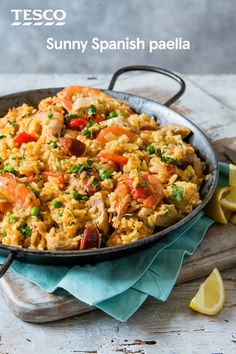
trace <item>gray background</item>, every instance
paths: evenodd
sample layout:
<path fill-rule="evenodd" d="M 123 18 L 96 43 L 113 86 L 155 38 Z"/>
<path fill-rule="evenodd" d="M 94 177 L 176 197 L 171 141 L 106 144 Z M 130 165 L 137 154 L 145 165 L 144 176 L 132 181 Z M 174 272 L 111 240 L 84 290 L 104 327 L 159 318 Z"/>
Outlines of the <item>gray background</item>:
<path fill-rule="evenodd" d="M 181 72 L 201 74 L 210 73 L 236 73 L 236 0 L 146 0 L 47 0 L 0 0 L 0 52 L 0 73 L 87 73 L 91 74 L 111 72 L 121 66 L 133 64 L 150 64 L 164 67 Z M 51 37 L 58 39 L 90 39 L 95 36 L 107 40 L 139 37 L 147 41 L 151 39 L 159 40 L 164 39 L 169 40 L 178 37 L 191 41 L 191 51 L 160 51 L 150 54 L 146 51 L 112 52 L 100 54 L 91 50 L 83 54 L 76 51 L 59 52 L 46 50 L 46 38 Z M 13 27 L 9 24 L 12 22 L 11 8 L 51 8 L 55 9 L 62 8 L 67 11 L 67 24 L 62 27 Z"/>

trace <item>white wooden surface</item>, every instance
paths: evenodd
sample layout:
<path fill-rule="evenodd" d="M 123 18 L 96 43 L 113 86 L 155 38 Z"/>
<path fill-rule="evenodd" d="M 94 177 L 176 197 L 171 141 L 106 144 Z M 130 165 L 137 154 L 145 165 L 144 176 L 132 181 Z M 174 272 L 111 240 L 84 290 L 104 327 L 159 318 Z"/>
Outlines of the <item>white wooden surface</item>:
<path fill-rule="evenodd" d="M 93 312 L 50 324 L 36 325 L 25 323 L 15 317 L 0 298 L 0 354 L 12 353 L 27 354 L 35 353 L 39 354 L 44 353 L 97 353 L 101 354 L 120 353 L 157 353 L 161 352 L 170 353 L 236 353 L 236 268 L 223 273 L 227 296 L 226 308 L 218 316 L 211 318 L 192 312 L 188 307 L 189 301 L 198 288 L 200 281 L 193 282 L 177 286 L 166 303 L 159 303 L 153 299 L 148 300 L 136 314 L 127 323 L 119 323 L 99 311 Z M 48 82 L 44 87 L 66 85 L 76 81 L 81 83 L 89 84 L 85 77 L 83 83 L 80 76 L 76 78 L 70 75 L 64 76 L 51 76 L 46 78 L 42 76 L 21 76 L 17 78 L 4 75 L 0 78 L 0 94 L 36 87 L 42 87 L 42 82 Z M 195 76 L 190 78 L 215 97 L 220 99 L 222 104 L 227 104 L 230 109 L 225 109 L 229 114 L 233 114 L 232 109 L 236 109 L 236 92 L 235 88 L 236 76 L 207 76 L 203 77 Z M 97 78 L 88 82 L 104 88 L 104 76 Z"/>

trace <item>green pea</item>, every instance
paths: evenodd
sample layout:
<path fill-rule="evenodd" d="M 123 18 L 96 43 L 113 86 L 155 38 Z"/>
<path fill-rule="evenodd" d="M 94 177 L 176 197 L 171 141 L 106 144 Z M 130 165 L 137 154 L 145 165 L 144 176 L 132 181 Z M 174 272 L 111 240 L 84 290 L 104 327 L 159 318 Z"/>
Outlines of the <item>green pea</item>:
<path fill-rule="evenodd" d="M 111 176 L 111 172 L 109 171 L 104 171 L 101 175 L 101 180 L 103 181 L 110 178 Z"/>
<path fill-rule="evenodd" d="M 117 117 L 117 113 L 113 111 L 114 112 L 110 112 L 108 116 L 108 118 L 112 118 Z"/>
<path fill-rule="evenodd" d="M 70 169 L 72 173 L 78 173 L 79 172 L 79 168 L 75 165 L 71 166 L 71 169 Z"/>
<path fill-rule="evenodd" d="M 87 201 L 89 198 L 89 196 L 87 195 L 82 195 L 81 198 L 82 200 Z"/>
<path fill-rule="evenodd" d="M 152 154 L 155 153 L 155 149 L 152 145 L 148 145 L 146 149 L 146 150 L 148 154 Z"/>
<path fill-rule="evenodd" d="M 15 223 L 18 219 L 19 218 L 15 216 L 11 216 L 9 219 L 9 221 L 11 224 Z"/>
<path fill-rule="evenodd" d="M 60 208 L 62 206 L 62 202 L 58 200 L 53 200 L 52 205 L 54 208 Z"/>
<path fill-rule="evenodd" d="M 33 208 L 32 206 L 31 212 L 31 216 L 39 216 L 40 214 L 38 207 L 34 206 Z"/>
<path fill-rule="evenodd" d="M 72 193 L 73 200 L 74 199 L 78 201 L 84 200 L 85 201 L 89 199 L 90 198 L 86 195 L 82 195 L 75 191 Z"/>

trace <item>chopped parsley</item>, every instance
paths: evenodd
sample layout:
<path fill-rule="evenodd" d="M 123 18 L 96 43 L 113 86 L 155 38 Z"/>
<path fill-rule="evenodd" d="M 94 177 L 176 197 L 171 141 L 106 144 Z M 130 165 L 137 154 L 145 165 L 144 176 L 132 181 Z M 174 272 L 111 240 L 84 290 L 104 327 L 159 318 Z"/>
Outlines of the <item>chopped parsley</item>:
<path fill-rule="evenodd" d="M 86 137 L 86 138 L 90 138 L 91 137 L 91 133 L 89 129 L 85 129 L 82 133 L 82 135 Z"/>
<path fill-rule="evenodd" d="M 32 189 L 34 190 L 32 190 L 34 194 L 36 197 L 37 198 L 39 198 L 40 193 L 36 190 Z"/>
<path fill-rule="evenodd" d="M 93 105 L 91 105 L 87 112 L 89 115 L 95 115 L 97 112 L 96 107 Z"/>
<path fill-rule="evenodd" d="M 85 171 L 86 172 L 92 172 L 92 166 L 91 168 L 92 162 L 92 160 L 87 160 L 86 164 L 82 165 L 80 164 L 78 165 L 79 169 L 79 171 L 77 172 L 81 173 Z"/>
<path fill-rule="evenodd" d="M 93 184 L 94 189 L 97 189 L 98 188 L 100 183 L 98 179 L 96 178 L 95 178 L 92 184 Z"/>
<path fill-rule="evenodd" d="M 55 119 L 54 115 L 52 114 L 54 113 L 49 113 L 48 116 L 49 119 Z"/>
<path fill-rule="evenodd" d="M 6 165 L 1 171 L 0 169 L 0 173 L 10 173 L 14 174 L 16 171 L 13 166 L 9 165 Z"/>
<path fill-rule="evenodd" d="M 58 200 L 53 200 L 52 202 L 52 206 L 55 208 L 60 208 L 62 206 L 62 202 Z"/>
<path fill-rule="evenodd" d="M 3 135 L 0 135 L 0 140 L 4 138 L 5 137 L 7 136 Z"/>
<path fill-rule="evenodd" d="M 162 156 L 161 158 L 161 162 L 167 163 L 171 163 L 175 165 L 178 165 L 178 161 L 179 163 L 178 159 L 170 157 L 166 156 L 168 157 Z"/>
<path fill-rule="evenodd" d="M 16 123 L 17 125 L 16 120 L 12 120 L 14 121 L 9 121 L 10 124 L 14 127 L 16 127 Z"/>
<path fill-rule="evenodd" d="M 22 224 L 17 228 L 21 233 L 24 237 L 31 237 L 32 233 L 32 231 L 30 227 L 27 223 L 24 223 Z"/>
<path fill-rule="evenodd" d="M 61 210 L 57 212 L 57 217 L 59 218 L 63 216 L 63 210 L 62 212 Z"/>
<path fill-rule="evenodd" d="M 9 219 L 9 223 L 13 224 L 14 223 L 18 220 L 18 217 L 17 217 L 13 215 L 13 217 L 12 215 Z"/>
<path fill-rule="evenodd" d="M 164 156 L 164 153 L 167 151 L 164 149 L 162 150 L 159 148 L 156 149 L 156 153 L 160 158 L 161 156 L 161 162 L 166 163 L 171 163 L 175 165 L 178 165 L 179 162 L 178 159 L 167 156 Z M 149 146 L 151 146 L 150 144 L 147 148 L 147 150 Z"/>
<path fill-rule="evenodd" d="M 50 141 L 49 144 L 50 145 L 54 148 L 57 148 L 58 146 L 56 142 L 54 141 Z"/>
<path fill-rule="evenodd" d="M 72 114 L 69 113 L 65 114 L 65 116 L 64 123 L 67 124 L 68 124 L 70 120 L 79 117 L 75 114 Z"/>
<path fill-rule="evenodd" d="M 179 203 L 183 201 L 184 197 L 184 188 L 181 186 L 179 186 L 175 184 L 174 184 L 171 186 L 172 190 L 171 199 Z"/>
<path fill-rule="evenodd" d="M 57 164 L 55 167 L 56 171 L 61 172 L 62 172 L 62 170 Z"/>

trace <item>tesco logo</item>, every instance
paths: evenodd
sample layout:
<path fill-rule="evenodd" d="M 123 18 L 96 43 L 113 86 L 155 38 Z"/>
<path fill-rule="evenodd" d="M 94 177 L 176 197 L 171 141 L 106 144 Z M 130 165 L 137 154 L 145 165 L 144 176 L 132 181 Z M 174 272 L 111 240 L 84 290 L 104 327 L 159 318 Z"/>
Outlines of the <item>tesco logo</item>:
<path fill-rule="evenodd" d="M 66 11 L 62 9 L 55 9 L 57 10 L 48 9 L 44 10 L 38 9 L 30 10 L 32 9 L 11 9 L 11 13 L 13 14 L 14 18 L 13 22 L 10 24 L 13 26 L 52 26 L 54 25 L 59 26 L 63 26 L 65 23 L 66 15 Z"/>

